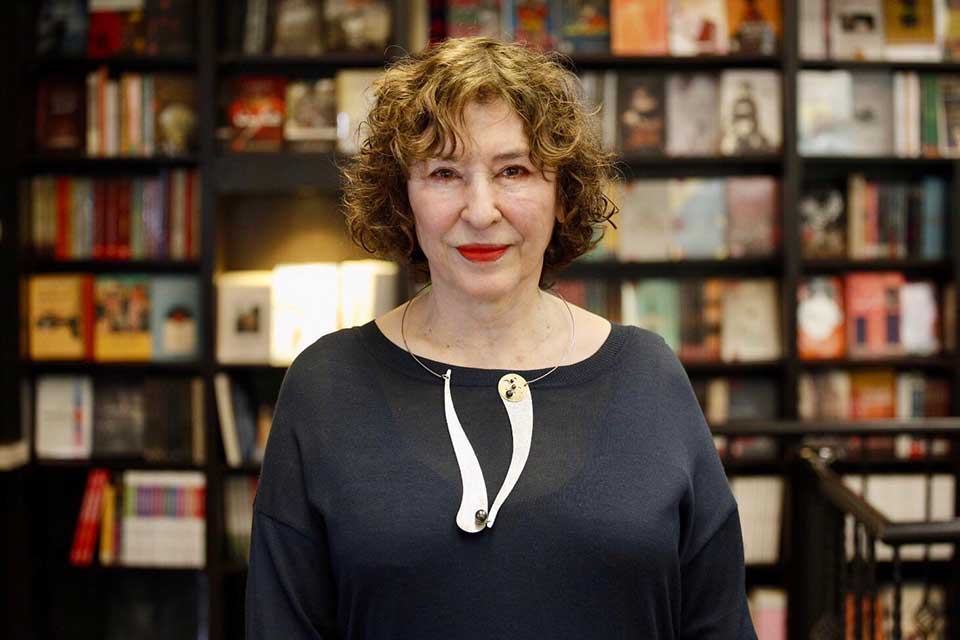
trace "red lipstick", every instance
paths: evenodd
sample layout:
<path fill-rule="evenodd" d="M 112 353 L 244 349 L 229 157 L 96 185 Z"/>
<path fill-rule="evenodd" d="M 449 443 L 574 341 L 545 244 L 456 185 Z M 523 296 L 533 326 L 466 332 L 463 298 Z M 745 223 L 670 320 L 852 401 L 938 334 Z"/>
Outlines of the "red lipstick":
<path fill-rule="evenodd" d="M 505 252 L 510 245 L 490 245 L 470 244 L 457 247 L 458 251 L 467 259 L 473 262 L 490 262 L 499 259 Z"/>

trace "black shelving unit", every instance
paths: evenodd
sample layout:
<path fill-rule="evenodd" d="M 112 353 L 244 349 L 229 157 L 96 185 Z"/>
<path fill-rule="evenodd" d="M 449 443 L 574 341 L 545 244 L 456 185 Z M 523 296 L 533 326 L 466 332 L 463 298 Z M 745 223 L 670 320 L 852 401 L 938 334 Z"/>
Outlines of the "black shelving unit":
<path fill-rule="evenodd" d="M 85 585 L 111 580 L 113 576 L 155 571 L 133 567 L 71 568 L 53 556 L 73 530 L 77 514 L 28 508 L 60 490 L 78 507 L 86 471 L 98 465 L 112 469 L 191 469 L 203 471 L 207 482 L 206 563 L 208 626 L 211 640 L 234 637 L 242 610 L 242 585 L 247 570 L 226 558 L 224 487 L 229 478 L 257 475 L 257 465 L 227 466 L 222 449 L 213 385 L 216 373 L 281 378 L 285 368 L 266 365 L 220 365 L 215 358 L 215 313 L 213 280 L 218 270 L 219 240 L 230 216 L 220 215 L 227 200 L 252 194 L 276 196 L 305 190 L 333 194 L 339 190 L 341 157 L 334 153 L 229 154 L 217 146 L 218 92 L 225 81 L 242 74 L 265 73 L 296 77 L 328 76 L 342 68 L 380 68 L 412 46 L 404 40 L 411 18 L 403 3 L 395 2 L 393 32 L 402 36 L 382 55 L 358 54 L 326 55 L 316 58 L 239 55 L 226 50 L 221 25 L 230 24 L 223 13 L 232 7 L 224 0 L 198 0 L 196 55 L 191 57 L 87 59 L 39 59 L 32 55 L 32 2 L 9 3 L 1 11 L 0 45 L 12 49 L 3 73 L 21 100 L 7 102 L 9 135 L 18 142 L 0 161 L 8 170 L 0 191 L 4 200 L 0 260 L 11 266 L 0 274 L 9 283 L 2 344 L 4 414 L 20 424 L 19 383 L 41 373 L 141 374 L 156 373 L 200 376 L 205 380 L 206 460 L 200 468 L 191 464 L 155 465 L 138 460 L 32 461 L 17 482 L 29 492 L 14 516 L 32 536 L 34 556 L 19 553 L 12 566 L 31 596 L 29 606 L 18 608 L 13 626 L 31 638 L 61 637 L 54 627 L 64 616 L 51 614 L 53 583 L 68 573 Z M 782 151 L 772 155 L 737 157 L 653 157 L 625 155 L 618 166 L 626 179 L 755 175 L 770 175 L 780 180 L 781 242 L 779 253 L 768 258 L 643 263 L 577 262 L 561 275 L 610 281 L 653 277 L 773 277 L 779 280 L 782 357 L 773 361 L 738 363 L 686 363 L 689 376 L 757 375 L 778 381 L 781 414 L 775 423 L 716 425 L 717 435 L 770 435 L 779 439 L 781 455 L 773 461 L 728 461 L 728 475 L 789 475 L 789 455 L 806 435 L 821 433 L 925 431 L 915 423 L 813 425 L 797 421 L 797 379 L 802 372 L 831 368 L 895 367 L 935 371 L 951 378 L 951 415 L 960 416 L 960 359 L 957 354 L 863 360 L 800 361 L 796 349 L 796 295 L 802 277 L 812 274 L 838 274 L 856 270 L 892 270 L 960 285 L 960 224 L 950 224 L 946 260 L 807 261 L 801 258 L 797 204 L 805 180 L 860 171 L 882 176 L 938 174 L 950 180 L 949 211 L 960 208 L 960 160 L 940 158 L 800 157 L 797 146 L 797 77 L 803 69 L 831 69 L 960 73 L 960 63 L 934 63 L 800 61 L 798 51 L 798 0 L 784 0 L 782 52 L 774 56 L 727 56 L 634 58 L 605 55 L 566 57 L 565 64 L 578 71 L 717 72 L 727 69 L 767 69 L 781 72 Z M 18 274 L 51 272 L 193 273 L 200 277 L 203 322 L 201 360 L 193 363 L 124 363 L 28 362 L 20 355 Z M 141 175 L 176 168 L 197 168 L 201 175 L 202 249 L 199 260 L 122 262 L 89 260 L 62 262 L 34 258 L 21 249 L 16 180 L 39 174 L 56 172 L 92 176 Z M 49 74 L 82 75 L 104 65 L 111 71 L 194 73 L 198 87 L 199 147 L 189 157 L 95 158 L 34 154 L 28 141 L 33 128 L 35 78 Z M 960 478 L 960 438 L 953 439 L 953 457 L 929 462 L 878 460 L 841 462 L 837 470 L 918 473 L 930 470 Z M 784 527 L 784 554 L 778 564 L 747 567 L 747 586 L 780 586 L 799 598 L 788 545 L 805 543 L 789 533 L 789 518 Z M 960 559 L 936 564 L 934 577 L 943 582 L 960 572 Z M 919 565 L 906 563 L 905 576 L 921 576 Z M 960 611 L 960 596 L 955 585 L 949 601 Z M 880 577 L 890 574 L 881 564 Z"/>

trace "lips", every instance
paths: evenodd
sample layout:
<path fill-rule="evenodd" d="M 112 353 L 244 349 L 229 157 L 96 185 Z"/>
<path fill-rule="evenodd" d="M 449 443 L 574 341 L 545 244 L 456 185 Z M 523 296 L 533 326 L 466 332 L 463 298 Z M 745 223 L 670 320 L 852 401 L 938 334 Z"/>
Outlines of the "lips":
<path fill-rule="evenodd" d="M 490 262 L 499 259 L 506 251 L 510 245 L 481 245 L 476 244 L 472 245 L 462 245 L 456 249 L 467 259 L 473 262 Z"/>

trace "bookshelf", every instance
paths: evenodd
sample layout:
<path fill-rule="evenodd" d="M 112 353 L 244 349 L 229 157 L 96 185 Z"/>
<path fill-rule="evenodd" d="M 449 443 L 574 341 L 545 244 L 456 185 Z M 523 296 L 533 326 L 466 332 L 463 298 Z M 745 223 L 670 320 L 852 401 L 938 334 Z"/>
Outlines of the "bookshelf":
<path fill-rule="evenodd" d="M 402 49 L 410 49 L 411 14 L 395 1 L 392 26 L 396 45 L 383 54 L 327 54 L 313 58 L 236 54 L 225 36 L 227 0 L 200 0 L 196 4 L 197 37 L 194 56 L 124 57 L 100 60 L 39 58 L 32 54 L 33 3 L 9 3 L 0 22 L 14 64 L 2 65 L 4 76 L 20 98 L 2 106 L 17 151 L 0 159 L 10 178 L 3 182 L 3 254 L 6 303 L 18 312 L 5 314 L 2 390 L 5 415 L 17 416 L 3 426 L 20 424 L 20 382 L 47 373 L 132 376 L 158 374 L 201 377 L 204 382 L 205 463 L 152 463 L 137 459 L 59 460 L 34 459 L 17 479 L 30 497 L 15 510 L 24 530 L 17 539 L 38 553 L 36 564 L 25 554 L 11 559 L 16 572 L 29 578 L 31 603 L 17 612 L 24 626 L 43 638 L 61 637 L 72 616 L 82 616 L 85 608 L 102 613 L 103 606 L 89 594 L 96 589 L 116 597 L 124 580 L 143 574 L 163 580 L 202 574 L 206 581 L 201 597 L 211 639 L 239 637 L 245 567 L 227 558 L 225 487 L 231 479 L 256 477 L 256 464 L 226 465 L 212 380 L 221 371 L 277 389 L 285 368 L 271 365 L 229 365 L 216 362 L 214 276 L 225 269 L 255 268 L 270 258 L 269 251 L 251 241 L 276 242 L 270 233 L 255 235 L 269 213 L 279 232 L 300 227 L 304 207 L 334 209 L 340 182 L 338 153 L 231 153 L 221 149 L 217 136 L 219 96 L 224 82 L 239 75 L 263 73 L 297 78 L 329 76 L 342 68 L 380 68 Z M 782 357 L 758 362 L 688 362 L 689 376 L 759 376 L 775 381 L 779 397 L 779 420 L 761 425 L 717 425 L 717 435 L 773 435 L 778 441 L 778 457 L 767 461 L 729 460 L 726 467 L 730 476 L 788 475 L 787 453 L 807 434 L 864 430 L 864 424 L 814 425 L 797 421 L 798 380 L 804 372 L 839 368 L 852 370 L 888 367 L 936 372 L 950 379 L 951 416 L 960 416 L 960 357 L 949 355 L 803 361 L 797 355 L 796 291 L 805 275 L 896 270 L 912 276 L 960 284 L 960 224 L 949 223 L 945 259 L 808 260 L 801 257 L 797 205 L 806 179 L 844 176 L 856 170 L 877 177 L 938 175 L 948 180 L 948 211 L 960 205 L 960 159 L 799 155 L 797 134 L 797 77 L 804 70 L 960 72 L 960 63 L 811 61 L 799 59 L 797 29 L 786 28 L 782 36 L 781 53 L 773 56 L 631 57 L 577 54 L 569 62 L 578 71 L 718 72 L 729 69 L 774 69 L 781 75 L 782 141 L 780 153 L 754 156 L 650 157 L 624 153 L 618 166 L 626 179 L 769 175 L 779 180 L 782 234 L 778 252 L 773 257 L 649 262 L 580 261 L 563 273 L 564 277 L 598 279 L 616 288 L 620 281 L 654 277 L 691 278 L 710 276 L 775 278 L 778 282 Z M 24 273 L 101 273 L 189 274 L 198 276 L 203 324 L 198 361 L 188 363 L 29 361 L 20 356 L 18 277 Z M 196 169 L 201 173 L 199 200 L 202 246 L 196 260 L 53 260 L 30 257 L 20 247 L 27 234 L 17 214 L 17 180 L 49 172 L 96 178 L 147 175 L 174 169 Z M 179 156 L 92 158 L 74 154 L 37 154 L 32 145 L 35 79 L 54 74 L 80 78 L 104 65 L 113 73 L 190 73 L 197 81 L 198 143 L 194 152 Z M 206 481 L 206 565 L 194 570 L 123 567 L 70 568 L 66 562 L 87 471 L 95 466 L 110 469 L 202 471 Z M 955 438 L 953 458 L 929 461 L 878 459 L 839 463 L 843 472 L 950 473 L 960 482 L 960 439 Z M 779 586 L 790 590 L 793 578 L 788 545 L 803 543 L 790 537 L 788 516 L 780 562 L 747 567 L 747 586 Z M 783 0 L 783 25 L 798 25 L 800 0 Z M 943 582 L 960 569 L 960 559 L 934 564 L 934 576 Z M 336 260 L 359 255 L 348 244 L 324 241 Z M 309 201 L 300 207 L 274 207 L 292 195 Z M 922 566 L 907 563 L 905 576 L 922 577 Z M 323 234 L 337 233 L 335 221 L 325 220 Z M 917 425 L 905 422 L 894 428 L 914 431 Z M 880 576 L 890 576 L 890 567 L 881 565 Z"/>

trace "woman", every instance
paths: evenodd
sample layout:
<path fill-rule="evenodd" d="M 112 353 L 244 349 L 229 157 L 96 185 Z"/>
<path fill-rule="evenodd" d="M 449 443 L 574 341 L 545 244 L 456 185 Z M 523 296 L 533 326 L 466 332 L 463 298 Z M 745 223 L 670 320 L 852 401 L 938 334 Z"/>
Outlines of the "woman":
<path fill-rule="evenodd" d="M 616 210 L 600 192 L 611 166 L 569 73 L 542 53 L 480 38 L 450 41 L 393 65 L 377 85 L 362 152 L 346 170 L 346 212 L 353 237 L 365 248 L 429 273 L 430 289 L 372 322 L 323 337 L 295 359 L 283 383 L 256 497 L 246 604 L 248 638 L 755 638 L 745 600 L 742 541 L 737 508 L 687 376 L 672 350 L 652 331 L 612 324 L 540 289 L 545 276 L 592 248 L 595 228 Z"/>

